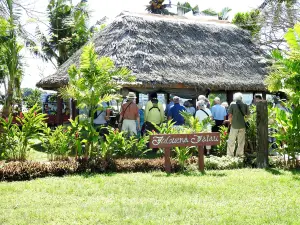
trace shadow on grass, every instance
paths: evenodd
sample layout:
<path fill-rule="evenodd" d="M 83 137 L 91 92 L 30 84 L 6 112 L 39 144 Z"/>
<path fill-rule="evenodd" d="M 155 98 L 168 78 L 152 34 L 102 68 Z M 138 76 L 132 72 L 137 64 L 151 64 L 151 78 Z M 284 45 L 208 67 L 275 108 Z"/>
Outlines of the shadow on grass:
<path fill-rule="evenodd" d="M 274 175 L 283 175 L 283 174 L 279 169 L 271 168 L 267 168 L 264 170 Z"/>
<path fill-rule="evenodd" d="M 205 172 L 193 171 L 185 171 L 183 172 L 165 173 L 153 174 L 154 177 L 169 177 L 180 176 L 197 177 L 208 176 L 221 177 L 228 176 L 226 175 L 228 174 L 219 172 L 215 172 L 207 171 L 209 172 L 203 171 Z"/>
<path fill-rule="evenodd" d="M 118 173 L 113 172 L 99 173 L 94 173 L 90 172 L 92 173 L 85 172 L 87 173 L 82 173 L 77 175 L 84 177 L 82 178 L 88 178 L 86 179 L 91 178 L 101 175 L 102 176 L 104 176 L 111 177 L 116 175 Z"/>

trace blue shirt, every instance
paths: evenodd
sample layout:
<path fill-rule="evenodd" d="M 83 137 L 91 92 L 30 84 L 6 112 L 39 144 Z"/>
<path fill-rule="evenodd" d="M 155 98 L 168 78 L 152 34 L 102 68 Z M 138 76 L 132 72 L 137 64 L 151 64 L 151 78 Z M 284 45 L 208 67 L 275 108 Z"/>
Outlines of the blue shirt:
<path fill-rule="evenodd" d="M 215 105 L 214 105 L 211 110 L 212 114 L 214 120 L 224 120 L 224 117 L 228 116 L 227 115 L 227 113 L 225 107 L 224 107 L 219 104 Z"/>
<path fill-rule="evenodd" d="M 174 102 L 173 101 L 168 104 L 167 105 L 165 110 L 165 114 L 168 115 L 169 111 L 172 106 L 174 106 Z"/>
<path fill-rule="evenodd" d="M 177 104 L 173 104 L 175 105 L 171 107 L 168 113 L 168 117 L 171 117 L 173 121 L 174 123 L 175 121 L 175 125 L 183 125 L 184 123 L 184 119 L 180 113 L 182 111 L 186 111 L 186 109 L 178 103 L 175 103 Z"/>

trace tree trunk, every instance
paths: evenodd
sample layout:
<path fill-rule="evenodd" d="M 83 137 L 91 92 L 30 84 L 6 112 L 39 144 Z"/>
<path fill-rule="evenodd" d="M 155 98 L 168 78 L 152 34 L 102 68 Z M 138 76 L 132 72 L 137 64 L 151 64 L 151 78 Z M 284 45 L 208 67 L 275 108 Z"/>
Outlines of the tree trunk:
<path fill-rule="evenodd" d="M 258 168 L 267 168 L 268 166 L 268 114 L 267 101 L 260 101 L 262 102 L 257 102 L 256 109 L 257 107 L 257 136 L 258 142 L 257 151 L 257 164 Z"/>
<path fill-rule="evenodd" d="M 8 117 L 9 115 L 12 111 L 13 95 L 13 84 L 12 80 L 9 80 L 8 83 L 7 95 L 5 101 L 5 103 L 3 109 L 3 117 Z"/>

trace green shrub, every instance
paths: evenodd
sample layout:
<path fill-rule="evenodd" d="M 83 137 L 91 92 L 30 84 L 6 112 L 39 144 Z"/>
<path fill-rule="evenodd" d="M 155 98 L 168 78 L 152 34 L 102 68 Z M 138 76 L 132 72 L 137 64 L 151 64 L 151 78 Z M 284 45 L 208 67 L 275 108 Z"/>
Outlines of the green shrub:
<path fill-rule="evenodd" d="M 210 170 L 219 170 L 230 169 L 234 169 L 243 168 L 244 166 L 244 161 L 242 158 L 225 156 L 220 157 L 212 156 L 208 158 L 207 156 L 205 159 L 205 169 Z"/>
<path fill-rule="evenodd" d="M 8 118 L 4 119 L 0 117 L 0 125 L 2 125 L 2 131 L 0 137 L 1 149 L 3 149 L 1 153 L 5 159 L 12 160 L 19 160 L 23 161 L 27 159 L 27 154 L 30 149 L 31 139 L 40 139 L 43 135 L 43 131 L 46 126 L 45 121 L 47 115 L 40 113 L 36 112 L 41 110 L 36 105 L 26 113 L 22 114 L 16 118 L 19 125 L 12 123 L 14 117 L 10 114 Z"/>
<path fill-rule="evenodd" d="M 142 137 L 139 139 L 135 136 L 128 137 L 125 132 L 120 132 L 118 129 L 108 128 L 109 132 L 106 136 L 106 140 L 100 140 L 100 154 L 104 159 L 109 160 L 113 158 L 128 157 L 140 157 L 144 155 L 148 150 L 146 148 L 149 138 L 148 136 L 144 137 Z"/>
<path fill-rule="evenodd" d="M 70 141 L 70 137 L 68 129 L 62 126 L 59 126 L 54 129 L 56 130 L 52 130 L 49 128 L 45 129 L 45 137 L 44 137 L 42 146 L 45 148 L 50 160 L 63 160 L 67 158 L 70 151 L 69 146 Z"/>

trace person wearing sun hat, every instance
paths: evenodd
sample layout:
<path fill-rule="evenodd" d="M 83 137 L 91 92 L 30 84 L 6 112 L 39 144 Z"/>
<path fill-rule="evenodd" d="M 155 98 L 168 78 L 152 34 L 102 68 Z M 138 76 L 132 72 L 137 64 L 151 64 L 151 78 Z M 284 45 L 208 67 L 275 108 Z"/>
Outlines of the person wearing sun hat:
<path fill-rule="evenodd" d="M 129 92 L 127 97 L 127 101 L 126 103 L 122 105 L 121 110 L 119 122 L 120 123 L 122 124 L 121 130 L 129 133 L 129 135 L 137 135 L 137 129 L 140 130 L 140 124 L 139 109 L 137 105 L 134 101 L 136 98 L 136 97 L 135 93 L 131 92 Z"/>

